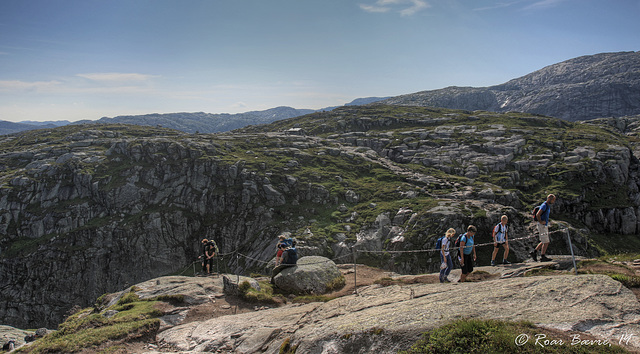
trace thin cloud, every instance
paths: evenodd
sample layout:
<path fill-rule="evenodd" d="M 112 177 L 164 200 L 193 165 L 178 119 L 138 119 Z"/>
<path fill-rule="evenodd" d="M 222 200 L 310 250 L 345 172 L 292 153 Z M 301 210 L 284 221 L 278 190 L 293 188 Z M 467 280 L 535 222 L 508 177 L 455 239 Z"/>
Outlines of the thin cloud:
<path fill-rule="evenodd" d="M 525 7 L 524 10 L 536 10 L 550 8 L 554 7 L 565 1 L 566 0 L 540 0 L 542 1 L 537 1 L 534 3 Z"/>
<path fill-rule="evenodd" d="M 373 4 L 359 4 L 359 7 L 366 12 L 377 13 L 385 13 L 391 11 L 395 11 L 399 13 L 403 16 L 410 16 L 424 9 L 431 7 L 426 1 L 420 0 L 378 0 Z"/>
<path fill-rule="evenodd" d="M 5 81 L 0 81 L 0 91 L 14 92 L 17 91 L 48 91 L 53 89 L 59 86 L 62 83 L 58 81 L 40 81 L 30 82 L 15 80 L 7 80 Z"/>
<path fill-rule="evenodd" d="M 247 106 L 247 104 L 243 102 L 240 101 L 240 102 L 233 103 L 231 106 L 231 108 L 236 109 L 245 109 Z"/>
<path fill-rule="evenodd" d="M 491 6 L 488 6 L 474 9 L 474 11 L 483 11 L 496 9 L 510 7 L 526 1 L 528 0 L 517 0 L 519 1 L 515 1 L 503 2 L 497 3 Z"/>
<path fill-rule="evenodd" d="M 88 73 L 84 74 L 77 74 L 76 76 L 80 77 L 94 81 L 103 82 L 107 82 L 111 83 L 116 82 L 140 82 L 147 81 L 158 76 L 142 74 L 134 73 Z"/>
<path fill-rule="evenodd" d="M 517 6 L 524 3 L 530 3 L 519 10 L 525 11 L 538 10 L 554 7 L 567 0 L 534 0 L 536 1 L 528 0 L 516 0 L 514 1 L 510 1 L 500 2 L 493 5 L 479 8 L 475 8 L 474 11 L 484 11 Z"/>

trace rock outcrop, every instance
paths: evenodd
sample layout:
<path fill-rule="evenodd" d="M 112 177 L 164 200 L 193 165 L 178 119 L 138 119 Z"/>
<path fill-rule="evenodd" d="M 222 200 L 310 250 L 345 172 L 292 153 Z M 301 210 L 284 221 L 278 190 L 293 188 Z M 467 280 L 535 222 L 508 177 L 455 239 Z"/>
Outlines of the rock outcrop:
<path fill-rule="evenodd" d="M 300 295 L 307 294 L 322 294 L 336 289 L 344 285 L 344 278 L 334 262 L 325 257 L 317 256 L 307 256 L 299 259 L 296 265 L 283 270 L 274 277 L 275 285 L 280 289 L 286 292 Z"/>
<path fill-rule="evenodd" d="M 422 284 L 384 287 L 374 286 L 359 290 L 357 295 L 351 295 L 327 302 L 285 306 L 280 308 L 224 317 L 206 321 L 188 323 L 171 328 L 158 334 L 158 342 L 179 352 L 190 353 L 224 351 L 243 353 L 265 352 L 277 354 L 286 340 L 300 352 L 309 353 L 395 353 L 410 346 L 424 331 L 438 327 L 457 318 L 491 318 L 514 321 L 525 320 L 544 327 L 585 332 L 617 344 L 621 336 L 640 330 L 640 304 L 632 292 L 607 276 L 600 275 L 562 276 L 514 278 L 474 283 L 448 284 Z M 634 335 L 627 344 L 640 349 L 640 342 Z"/>

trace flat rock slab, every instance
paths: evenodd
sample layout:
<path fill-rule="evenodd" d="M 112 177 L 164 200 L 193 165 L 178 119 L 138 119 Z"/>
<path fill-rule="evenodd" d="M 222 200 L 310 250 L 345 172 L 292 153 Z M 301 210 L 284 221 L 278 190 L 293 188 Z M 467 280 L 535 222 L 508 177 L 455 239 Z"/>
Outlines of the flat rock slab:
<path fill-rule="evenodd" d="M 211 297 L 223 293 L 222 275 L 217 276 L 201 277 L 173 276 L 169 276 L 157 278 L 144 282 L 135 285 L 136 293 L 142 299 L 152 298 L 157 296 L 184 295 L 184 301 L 188 304 L 198 304 L 210 301 Z"/>
<path fill-rule="evenodd" d="M 10 326 L 0 325 L 0 351 L 4 344 L 10 340 L 15 340 L 15 349 L 25 344 L 24 338 L 28 335 L 32 335 L 36 332 L 31 331 L 27 331 L 15 328 Z"/>
<path fill-rule="evenodd" d="M 585 332 L 618 344 L 619 336 L 640 333 L 640 304 L 634 294 L 618 282 L 605 275 L 560 275 L 502 279 L 473 283 L 427 284 L 381 287 L 377 285 L 359 289 L 359 295 L 346 296 L 328 302 L 286 306 L 257 312 L 222 317 L 206 321 L 189 323 L 169 329 L 159 334 L 157 339 L 181 352 L 191 353 L 215 351 L 219 350 L 238 353 L 251 353 L 255 352 L 278 353 L 281 345 L 289 338 L 291 345 L 298 345 L 297 352 L 312 353 L 393 353 L 409 347 L 424 331 L 438 327 L 458 318 L 489 318 L 512 321 L 526 320 L 542 326 L 566 330 L 570 329 Z M 627 344 L 640 349 L 639 336 L 632 336 Z"/>

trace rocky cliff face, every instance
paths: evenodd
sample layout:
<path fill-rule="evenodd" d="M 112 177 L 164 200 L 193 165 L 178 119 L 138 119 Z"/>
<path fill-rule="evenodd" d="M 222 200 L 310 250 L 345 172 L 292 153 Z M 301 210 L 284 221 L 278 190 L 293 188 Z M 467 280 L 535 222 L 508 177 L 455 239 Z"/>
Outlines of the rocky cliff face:
<path fill-rule="evenodd" d="M 396 97 L 381 102 L 385 104 L 396 104 L 441 107 L 472 110 L 485 110 L 499 112 L 517 111 L 533 113 L 565 119 L 570 121 L 585 120 L 604 117 L 617 117 L 640 114 L 640 52 L 623 52 L 619 53 L 608 53 L 579 57 L 546 67 L 535 72 L 500 85 L 482 88 L 460 87 L 451 87 L 438 90 L 420 92 Z"/>
<path fill-rule="evenodd" d="M 358 261 L 379 265 L 398 272 L 424 272 L 436 269 L 439 261 L 434 252 L 389 254 L 382 251 L 429 250 L 449 226 L 461 231 L 470 223 L 481 229 L 479 241 L 490 242 L 489 231 L 502 214 L 509 214 L 512 238 L 531 236 L 528 211 L 550 191 L 561 196 L 552 214 L 565 220 L 552 228 L 552 251 L 567 254 L 566 233 L 572 236 L 576 254 L 597 254 L 590 237 L 592 232 L 637 235 L 640 198 L 634 140 L 639 118 L 612 119 L 580 124 L 539 117 L 383 106 L 365 108 L 343 108 L 269 126 L 223 135 L 191 135 L 163 129 L 116 125 L 70 126 L 6 137 L 0 143 L 0 278 L 0 322 L 27 329 L 57 324 L 72 305 L 88 306 L 97 296 L 161 275 L 188 271 L 199 253 L 199 239 L 214 238 L 225 257 L 220 259 L 221 267 L 230 272 L 265 272 L 264 265 L 274 257 L 275 236 L 286 231 L 298 238 L 301 256 L 318 255 L 350 263 L 352 246 L 358 250 Z M 512 243 L 514 261 L 524 259 L 535 238 Z M 311 135 L 303 136 L 274 133 L 292 126 L 301 127 Z"/>

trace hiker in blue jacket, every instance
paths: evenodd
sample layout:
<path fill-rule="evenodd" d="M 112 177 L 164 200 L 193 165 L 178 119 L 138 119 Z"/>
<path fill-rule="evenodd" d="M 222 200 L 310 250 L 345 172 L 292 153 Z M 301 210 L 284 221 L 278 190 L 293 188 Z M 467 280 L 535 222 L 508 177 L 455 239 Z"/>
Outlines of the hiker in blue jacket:
<path fill-rule="evenodd" d="M 546 256 L 546 252 L 550 242 L 549 233 L 549 226 L 550 222 L 549 218 L 551 205 L 555 203 L 557 197 L 553 194 L 549 194 L 545 202 L 544 202 L 539 206 L 538 211 L 535 216 L 535 220 L 537 223 L 537 228 L 539 235 L 540 242 L 536 247 L 530 254 L 535 262 L 537 259 L 537 251 L 541 251 L 541 256 L 540 261 L 544 262 L 552 260 Z"/>
<path fill-rule="evenodd" d="M 441 263 L 439 279 L 441 283 L 450 282 L 448 276 L 453 267 L 453 264 L 449 249 L 451 241 L 451 237 L 455 234 L 455 229 L 451 228 L 446 231 L 445 236 L 442 240 L 440 251 L 440 255 Z"/>
<path fill-rule="evenodd" d="M 462 273 L 459 282 L 465 282 L 467 275 L 473 272 L 473 262 L 477 260 L 474 240 L 474 236 L 477 232 L 477 228 L 473 225 L 469 225 L 465 234 L 461 235 L 460 243 L 459 244 L 461 252 L 461 256 L 459 259 L 462 269 Z"/>

